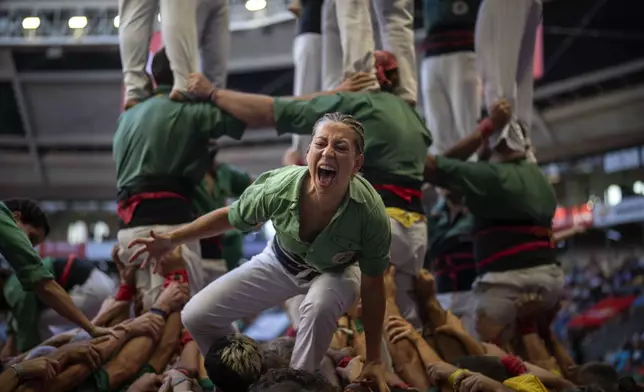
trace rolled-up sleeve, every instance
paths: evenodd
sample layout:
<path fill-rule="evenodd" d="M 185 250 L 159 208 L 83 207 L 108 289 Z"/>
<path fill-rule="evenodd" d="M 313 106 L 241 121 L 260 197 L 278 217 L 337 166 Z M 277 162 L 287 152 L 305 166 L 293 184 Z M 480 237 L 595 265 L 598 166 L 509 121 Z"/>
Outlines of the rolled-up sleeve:
<path fill-rule="evenodd" d="M 190 115 L 198 121 L 200 129 L 210 138 L 218 138 L 225 135 L 237 140 L 241 140 L 246 128 L 246 124 L 221 109 L 212 103 L 200 103 L 196 104 L 184 105 L 184 110 L 190 111 Z"/>
<path fill-rule="evenodd" d="M 24 290 L 28 291 L 33 289 L 36 284 L 45 279 L 53 279 L 53 276 L 44 266 L 39 256 L 26 235 L 17 225 L 8 209 L 4 204 L 0 204 L 0 254 L 2 254 L 14 271 Z"/>
<path fill-rule="evenodd" d="M 316 122 L 320 118 L 325 114 L 331 112 L 351 112 L 351 99 L 349 95 L 338 93 L 337 94 L 320 96 L 309 100 L 299 100 L 276 98 L 274 100 L 274 113 L 275 123 L 278 134 L 282 134 L 291 133 L 295 134 L 308 135 L 312 133 L 312 129 Z"/>
<path fill-rule="evenodd" d="M 273 194 L 267 192 L 267 182 L 272 174 L 270 171 L 259 176 L 242 194 L 229 208 L 228 218 L 232 226 L 244 232 L 249 231 L 264 223 L 270 219 L 274 211 Z"/>
<path fill-rule="evenodd" d="M 388 267 L 390 260 L 391 231 L 389 218 L 386 212 L 385 207 L 381 200 L 378 200 L 375 207 L 368 213 L 365 221 L 362 225 L 362 241 L 363 251 L 359 260 L 359 266 L 363 274 L 374 277 L 382 275 Z"/>

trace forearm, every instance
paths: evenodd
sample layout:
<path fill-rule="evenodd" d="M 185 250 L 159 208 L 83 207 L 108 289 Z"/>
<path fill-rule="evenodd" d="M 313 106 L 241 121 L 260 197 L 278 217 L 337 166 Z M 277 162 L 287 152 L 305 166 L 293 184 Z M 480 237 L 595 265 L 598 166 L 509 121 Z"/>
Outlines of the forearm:
<path fill-rule="evenodd" d="M 155 344 L 155 340 L 147 336 L 141 336 L 129 340 L 115 356 L 103 368 L 108 375 L 110 390 L 116 389 L 132 378 L 148 361 L 153 352 Z"/>
<path fill-rule="evenodd" d="M 0 376 L 0 384 L 8 391 L 13 391 L 20 385 L 20 381 L 16 373 L 13 369 L 9 368 L 3 372 Z"/>
<path fill-rule="evenodd" d="M 230 223 L 228 217 L 229 207 L 223 207 L 204 215 L 190 223 L 169 233 L 171 240 L 178 245 L 184 244 L 188 242 L 200 240 L 200 239 L 214 237 L 234 228 Z"/>
<path fill-rule="evenodd" d="M 301 96 L 293 96 L 281 98 L 284 99 L 288 99 L 302 101 L 310 100 L 319 96 L 332 95 L 339 93 L 340 91 L 339 89 L 336 89 L 332 90 L 322 91 L 314 93 Z"/>
<path fill-rule="evenodd" d="M 129 318 L 129 313 L 131 302 L 123 301 L 116 301 L 111 304 L 107 310 L 97 316 L 93 321 L 95 325 L 100 326 L 111 326 L 115 325 L 119 323 L 125 319 Z"/>
<path fill-rule="evenodd" d="M 477 151 L 484 139 L 484 135 L 492 133 L 492 123 L 490 119 L 486 119 L 480 122 L 476 130 L 473 134 L 469 135 L 462 139 L 454 146 L 448 150 L 443 155 L 446 157 L 461 160 L 467 160 Z"/>
<path fill-rule="evenodd" d="M 35 287 L 35 291 L 41 301 L 60 315 L 74 324 L 82 328 L 87 332 L 91 332 L 93 328 L 93 325 L 87 317 L 77 308 L 69 294 L 53 279 L 48 279 L 39 282 Z"/>
<path fill-rule="evenodd" d="M 197 345 L 194 340 L 187 343 L 183 349 L 178 363 L 177 367 L 185 369 L 193 369 L 199 372 L 200 366 L 200 353 Z"/>
<path fill-rule="evenodd" d="M 179 336 L 181 328 L 181 320 L 179 312 L 174 312 L 169 317 L 160 340 L 148 363 L 153 368 L 158 372 L 162 372 L 178 348 L 179 340 Z M 195 367 L 192 369 L 196 370 L 199 368 Z"/>
<path fill-rule="evenodd" d="M 381 361 L 380 348 L 382 337 L 386 301 L 383 277 L 368 277 L 363 275 L 361 289 L 361 293 L 363 305 L 363 320 L 366 338 L 367 357 L 367 361 Z"/>
<path fill-rule="evenodd" d="M 475 339 L 465 331 L 457 331 L 455 336 L 463 345 L 466 349 L 469 355 L 481 356 L 485 355 L 485 350 L 481 344 Z"/>
<path fill-rule="evenodd" d="M 245 93 L 222 89 L 216 89 L 211 96 L 211 100 L 221 109 L 229 113 L 241 121 L 247 124 L 248 127 L 256 128 L 274 126 L 273 98 L 265 95 Z"/>

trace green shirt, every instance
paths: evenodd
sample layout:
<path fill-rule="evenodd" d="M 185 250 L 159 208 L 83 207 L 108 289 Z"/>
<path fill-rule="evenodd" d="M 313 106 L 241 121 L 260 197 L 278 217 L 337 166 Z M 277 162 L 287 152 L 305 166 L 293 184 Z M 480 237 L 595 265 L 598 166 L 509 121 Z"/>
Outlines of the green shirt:
<path fill-rule="evenodd" d="M 16 347 L 20 352 L 24 352 L 40 344 L 42 340 L 40 336 L 39 321 L 41 312 L 44 307 L 37 295 L 33 292 L 24 290 L 15 273 L 6 282 L 3 289 L 4 298 L 9 308 L 10 315 L 8 326 L 8 334 L 15 336 Z M 44 258 L 41 264 L 44 270 L 53 277 L 53 267 L 51 258 Z"/>
<path fill-rule="evenodd" d="M 553 188 L 536 164 L 530 163 L 525 160 L 501 163 L 479 162 L 468 162 L 436 156 L 436 166 L 435 185 L 453 190 L 465 196 L 466 205 L 476 220 L 506 220 L 510 221 L 527 220 L 550 227 L 556 206 L 556 196 Z"/>
<path fill-rule="evenodd" d="M 242 231 L 248 231 L 265 222 L 271 220 L 281 247 L 303 259 L 311 267 L 320 272 L 339 272 L 345 268 L 348 262 L 357 259 L 362 273 L 369 276 L 380 276 L 386 269 L 389 262 L 389 251 L 391 236 L 388 216 L 381 198 L 369 183 L 359 175 L 354 176 L 350 184 L 348 195 L 343 202 L 328 225 L 311 244 L 303 241 L 299 238 L 300 216 L 299 202 L 301 188 L 309 168 L 300 166 L 289 166 L 264 173 L 254 182 L 230 208 L 229 219 L 232 225 Z"/>
<path fill-rule="evenodd" d="M 203 179 L 197 190 L 193 202 L 196 210 L 199 215 L 203 215 L 214 210 L 226 206 L 226 198 L 238 198 L 252 182 L 251 176 L 247 173 L 231 165 L 222 163 L 218 165 L 214 181 L 214 185 L 210 191 L 207 181 Z M 243 257 L 243 234 L 239 231 L 233 230 L 225 233 L 221 236 L 222 256 L 226 263 L 229 270 L 235 268 Z"/>
<path fill-rule="evenodd" d="M 15 275 L 24 290 L 32 290 L 37 283 L 45 279 L 53 279 L 53 275 L 45 268 L 37 252 L 33 247 L 29 239 L 22 229 L 18 227 L 11 211 L 7 208 L 5 204 L 0 202 L 0 252 L 11 266 L 15 273 Z"/>
<path fill-rule="evenodd" d="M 422 181 L 424 172 L 427 149 L 431 145 L 432 139 L 429 132 L 413 107 L 393 94 L 382 92 L 339 93 L 331 95 L 320 96 L 307 101 L 303 101 L 274 98 L 274 114 L 277 131 L 281 134 L 290 133 L 310 135 L 316 121 L 328 112 L 340 112 L 354 116 L 365 127 L 365 159 L 363 169 L 365 173 L 373 172 L 391 175 L 417 181 Z"/>
<path fill-rule="evenodd" d="M 138 176 L 163 175 L 176 178 L 186 178 L 196 185 L 202 180 L 210 163 L 207 147 L 209 139 L 227 135 L 236 139 L 240 139 L 245 129 L 245 124 L 224 112 L 211 103 L 187 103 L 171 101 L 168 97 L 170 87 L 162 86 L 157 89 L 158 94 L 140 103 L 123 113 L 119 119 L 113 143 L 113 156 L 116 163 L 118 189 L 131 185 Z"/>

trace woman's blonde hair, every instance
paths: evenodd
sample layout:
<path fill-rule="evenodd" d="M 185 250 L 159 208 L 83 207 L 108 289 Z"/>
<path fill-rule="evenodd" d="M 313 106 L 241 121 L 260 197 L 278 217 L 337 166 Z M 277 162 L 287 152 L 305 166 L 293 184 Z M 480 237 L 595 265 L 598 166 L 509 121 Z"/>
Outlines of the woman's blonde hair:
<path fill-rule="evenodd" d="M 333 122 L 342 124 L 352 129 L 358 136 L 356 143 L 356 148 L 359 154 L 362 154 L 364 150 L 365 140 L 365 133 L 364 126 L 354 117 L 350 115 L 337 112 L 330 112 L 332 113 L 327 113 L 319 119 L 317 121 L 313 127 L 312 135 L 316 135 L 315 134 L 318 128 L 322 123 L 327 122 Z"/>

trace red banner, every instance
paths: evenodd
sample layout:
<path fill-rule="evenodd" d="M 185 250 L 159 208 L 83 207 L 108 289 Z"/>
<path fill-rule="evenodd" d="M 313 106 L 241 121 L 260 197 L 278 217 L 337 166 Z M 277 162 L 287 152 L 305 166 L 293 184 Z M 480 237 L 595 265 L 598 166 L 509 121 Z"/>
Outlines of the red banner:
<path fill-rule="evenodd" d="M 533 64 L 533 75 L 535 79 L 539 79 L 543 76 L 544 72 L 544 64 L 543 41 L 543 27 L 541 23 L 538 28 L 536 38 L 534 55 Z"/>
<path fill-rule="evenodd" d="M 593 210 L 589 207 L 587 203 L 581 205 L 572 207 L 558 207 L 555 211 L 552 227 L 554 231 L 565 230 L 573 227 L 574 226 L 583 226 L 588 228 L 593 226 Z"/>
<path fill-rule="evenodd" d="M 584 328 L 588 329 L 600 327 L 626 310 L 630 307 L 637 297 L 635 296 L 629 296 L 627 297 L 613 297 L 607 298 L 597 303 L 593 307 L 581 314 L 575 317 L 569 322 L 568 327 L 573 328 Z"/>

